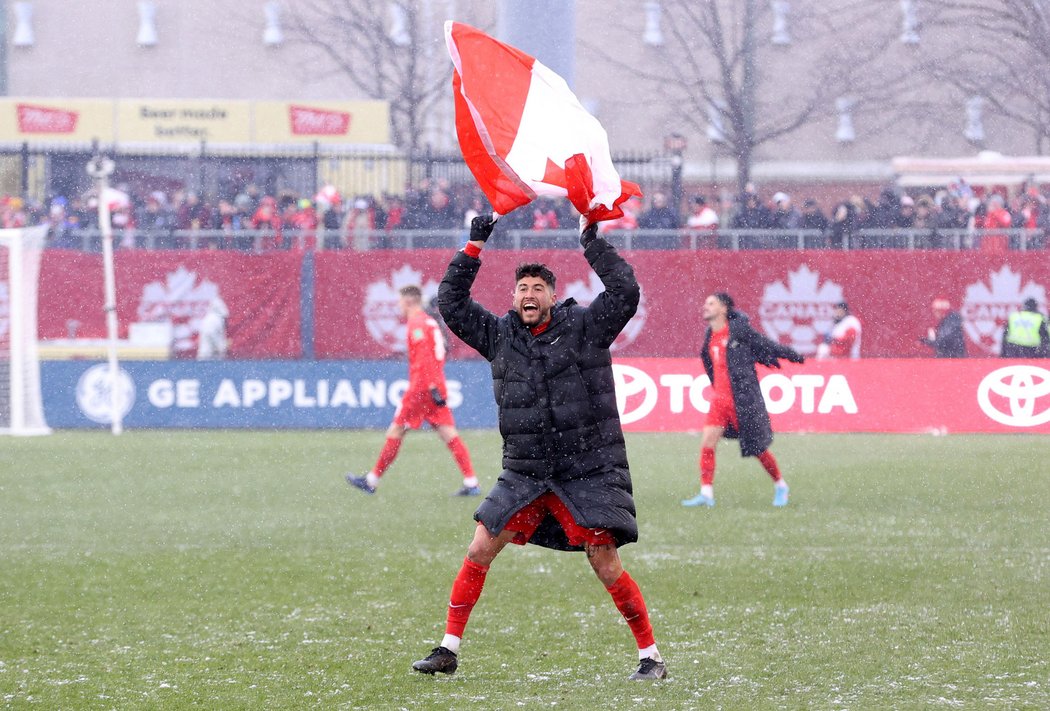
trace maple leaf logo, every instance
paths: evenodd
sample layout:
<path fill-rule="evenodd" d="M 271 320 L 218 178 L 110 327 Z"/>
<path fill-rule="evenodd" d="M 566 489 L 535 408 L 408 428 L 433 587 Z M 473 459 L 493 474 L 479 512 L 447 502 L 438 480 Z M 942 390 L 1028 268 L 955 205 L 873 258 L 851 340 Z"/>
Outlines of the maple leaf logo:
<path fill-rule="evenodd" d="M 565 287 L 563 294 L 565 298 L 574 298 L 580 305 L 589 306 L 597 296 L 604 291 L 605 287 L 596 273 L 591 272 L 587 281 L 579 280 L 570 283 Z M 628 345 L 635 341 L 643 329 L 647 316 L 647 311 L 645 293 L 643 288 L 640 294 L 639 304 L 635 314 L 618 336 L 609 350 L 615 351 Z"/>
<path fill-rule="evenodd" d="M 406 348 L 399 304 L 399 289 L 412 285 L 420 287 L 423 293 L 423 303 L 427 303 L 437 295 L 438 283 L 432 279 L 424 281 L 423 273 L 406 264 L 396 270 L 392 271 L 388 279 L 382 279 L 367 285 L 365 300 L 362 310 L 366 328 L 373 340 L 393 353 L 405 352 Z"/>
<path fill-rule="evenodd" d="M 765 285 L 759 315 L 762 327 L 768 337 L 778 342 L 789 346 L 805 355 L 815 354 L 824 333 L 828 332 L 834 324 L 834 304 L 844 300 L 842 286 L 828 279 L 820 284 L 820 275 L 803 263 L 797 271 L 789 272 L 786 282 L 778 281 Z"/>
<path fill-rule="evenodd" d="M 964 330 L 969 340 L 975 344 L 984 355 L 999 355 L 1004 326 L 1011 312 L 1018 310 L 1026 299 L 1033 298 L 1039 303 L 1040 311 L 1046 307 L 1046 291 L 1044 286 L 1029 281 L 1022 286 L 1022 275 L 1012 270 L 1007 264 L 997 271 L 989 273 L 988 282 L 979 281 L 967 286 L 960 313 L 963 319 Z"/>
<path fill-rule="evenodd" d="M 196 347 L 195 339 L 199 331 L 199 323 L 207 312 L 210 302 L 219 296 L 218 285 L 207 279 L 198 277 L 197 273 L 189 270 L 182 264 L 174 271 L 165 276 L 165 280 L 147 283 L 144 287 L 136 314 L 139 321 L 170 321 L 173 325 L 173 350 L 178 351 L 193 351 Z"/>

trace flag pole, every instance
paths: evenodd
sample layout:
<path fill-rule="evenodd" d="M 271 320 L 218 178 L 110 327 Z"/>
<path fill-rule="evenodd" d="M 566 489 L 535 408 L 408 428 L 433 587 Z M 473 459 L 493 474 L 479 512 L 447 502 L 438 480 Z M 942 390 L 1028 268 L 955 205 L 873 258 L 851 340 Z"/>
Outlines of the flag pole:
<path fill-rule="evenodd" d="M 113 435 L 120 435 L 123 430 L 119 381 L 119 369 L 117 353 L 118 325 L 116 309 L 114 257 L 113 250 L 113 236 L 110 209 L 107 196 L 108 188 L 108 180 L 115 167 L 112 160 L 96 155 L 87 165 L 87 171 L 96 181 L 98 193 L 98 217 L 102 240 L 104 268 L 105 296 L 104 310 L 106 314 L 108 368 L 110 391 L 111 431 Z"/>

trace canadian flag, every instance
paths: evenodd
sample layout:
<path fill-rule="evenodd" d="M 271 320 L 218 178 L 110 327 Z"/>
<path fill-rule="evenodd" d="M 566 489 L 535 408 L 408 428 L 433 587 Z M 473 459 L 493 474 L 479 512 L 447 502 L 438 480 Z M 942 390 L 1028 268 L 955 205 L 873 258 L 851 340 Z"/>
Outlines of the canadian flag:
<path fill-rule="evenodd" d="M 456 128 L 464 159 L 496 212 L 502 215 L 541 196 L 567 198 L 590 223 L 622 217 L 621 202 L 642 194 L 637 184 L 621 180 L 611 160 L 607 134 L 597 119 L 587 112 L 562 78 L 532 57 L 465 24 L 450 21 L 445 24 L 446 43 L 454 66 L 453 76 Z"/>

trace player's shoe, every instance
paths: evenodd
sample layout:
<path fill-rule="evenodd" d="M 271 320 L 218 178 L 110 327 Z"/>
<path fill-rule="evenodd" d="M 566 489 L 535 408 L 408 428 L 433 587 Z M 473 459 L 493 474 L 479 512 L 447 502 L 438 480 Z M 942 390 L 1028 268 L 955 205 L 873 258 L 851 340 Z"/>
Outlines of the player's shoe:
<path fill-rule="evenodd" d="M 356 476 L 352 474 L 347 474 L 345 478 L 348 484 L 353 487 L 359 489 L 368 494 L 376 494 L 376 488 L 369 485 L 365 476 Z"/>
<path fill-rule="evenodd" d="M 464 485 L 454 493 L 453 496 L 462 497 L 472 497 L 481 495 L 481 490 L 479 486 L 470 486 Z"/>
<path fill-rule="evenodd" d="M 453 674 L 456 670 L 458 665 L 457 654 L 442 646 L 439 646 L 434 648 L 426 658 L 413 663 L 412 668 L 418 672 L 432 675 L 438 672 L 448 674 Z"/>
<path fill-rule="evenodd" d="M 714 507 L 715 503 L 713 496 L 707 496 L 701 493 L 691 498 L 687 499 L 681 501 L 681 505 L 687 507 L 697 507 L 701 506 L 706 507 Z"/>
<path fill-rule="evenodd" d="M 638 668 L 634 673 L 629 676 L 629 680 L 655 680 L 664 679 L 668 676 L 665 664 L 650 657 L 641 660 Z"/>
<path fill-rule="evenodd" d="M 789 486 L 785 483 L 782 482 L 775 485 L 774 492 L 773 507 L 783 507 L 788 504 Z"/>

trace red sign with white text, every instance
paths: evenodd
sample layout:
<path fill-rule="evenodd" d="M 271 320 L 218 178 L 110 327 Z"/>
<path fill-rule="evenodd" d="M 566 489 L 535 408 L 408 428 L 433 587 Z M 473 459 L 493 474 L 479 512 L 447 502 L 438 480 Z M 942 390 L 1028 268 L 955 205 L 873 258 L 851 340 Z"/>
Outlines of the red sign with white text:
<path fill-rule="evenodd" d="M 346 135 L 349 130 L 352 115 L 348 112 L 295 105 L 289 107 L 291 131 L 293 135 Z"/>
<path fill-rule="evenodd" d="M 75 132 L 77 126 L 79 115 L 78 111 L 65 110 L 37 105 L 20 103 L 16 106 L 18 130 L 23 133 L 32 134 L 50 134 L 57 133 L 62 134 Z"/>
<path fill-rule="evenodd" d="M 956 359 L 875 359 L 847 361 L 808 361 L 802 365 L 785 364 L 782 369 L 759 368 L 760 383 L 775 432 L 1008 433 L 1050 433 L 1050 360 Z M 711 387 L 699 359 L 626 359 L 614 360 L 618 404 L 625 431 L 700 431 L 710 405 Z"/>

